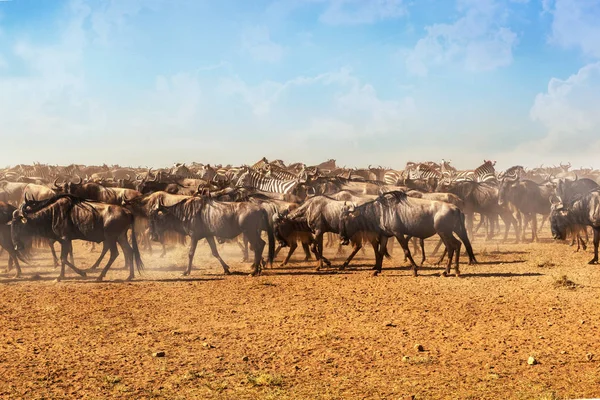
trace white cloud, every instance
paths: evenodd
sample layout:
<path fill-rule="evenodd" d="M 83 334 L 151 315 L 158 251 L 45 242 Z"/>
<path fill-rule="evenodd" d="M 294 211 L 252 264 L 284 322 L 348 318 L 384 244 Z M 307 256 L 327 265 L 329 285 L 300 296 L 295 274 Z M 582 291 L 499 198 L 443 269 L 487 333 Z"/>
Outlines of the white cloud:
<path fill-rule="evenodd" d="M 368 24 L 387 19 L 391 19 L 401 17 L 407 13 L 406 6 L 403 4 L 403 0 L 330 0 L 327 8 L 320 16 L 320 21 L 327 24 L 336 25 L 345 25 Z"/>
<path fill-rule="evenodd" d="M 511 64 L 513 59 L 512 52 L 513 48 L 517 43 L 517 35 L 509 28 L 503 26 L 504 18 L 502 7 L 493 0 L 463 0 L 458 2 L 458 9 L 464 15 L 451 24 L 436 24 L 426 27 L 427 35 L 418 41 L 414 48 L 406 52 L 406 65 L 409 72 L 416 75 L 426 76 L 431 67 L 442 66 L 455 62 L 461 62 L 465 69 L 471 71 L 488 71 Z"/>
<path fill-rule="evenodd" d="M 591 161 L 597 166 L 598 151 L 600 147 L 600 115 L 598 111 L 600 107 L 600 62 L 587 65 L 565 80 L 554 78 L 550 80 L 547 92 L 538 94 L 530 112 L 530 116 L 532 120 L 539 123 L 546 129 L 547 135 L 541 140 L 524 145 L 535 146 L 537 153 L 550 155 L 554 154 L 569 155 L 573 159 Z"/>
<path fill-rule="evenodd" d="M 247 29 L 243 32 L 241 37 L 242 47 L 253 59 L 260 61 L 273 62 L 277 62 L 281 60 L 284 54 L 284 47 L 274 42 L 271 38 L 269 29 L 264 26 L 256 26 Z"/>
<path fill-rule="evenodd" d="M 600 25 L 598 22 L 600 19 L 600 3 L 596 0 L 556 0 L 553 2 L 546 0 L 543 5 L 545 11 L 553 14 L 551 42 L 556 44 L 565 48 L 580 48 L 583 53 L 594 58 L 600 58 Z"/>

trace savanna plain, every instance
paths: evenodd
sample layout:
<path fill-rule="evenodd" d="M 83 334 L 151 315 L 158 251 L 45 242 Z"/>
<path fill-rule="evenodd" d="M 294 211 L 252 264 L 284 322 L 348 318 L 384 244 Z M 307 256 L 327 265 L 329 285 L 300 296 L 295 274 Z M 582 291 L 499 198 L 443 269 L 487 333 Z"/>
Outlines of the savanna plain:
<path fill-rule="evenodd" d="M 30 265 L 23 267 L 24 279 L 11 280 L 13 272 L 0 274 L 0 398 L 26 398 L 305 399 L 375 398 L 390 399 L 470 398 L 475 399 L 551 399 L 600 397 L 600 267 L 586 264 L 592 256 L 591 250 L 575 252 L 575 248 L 552 240 L 546 224 L 539 242 L 506 243 L 477 236 L 473 244 L 480 264 L 468 266 L 462 255 L 461 278 L 440 276 L 443 267 L 435 265 L 436 257 L 430 256 L 415 279 L 397 244 L 380 277 L 372 275 L 373 256 L 371 248 L 359 253 L 349 269 L 340 272 L 335 268 L 317 271 L 299 250 L 287 267 L 278 266 L 287 250 L 283 249 L 274 266 L 256 278 L 248 277 L 249 264 L 240 262 L 241 252 L 236 244 L 221 245 L 220 252 L 235 274 L 226 277 L 204 242 L 199 245 L 191 277 L 181 277 L 187 258 L 187 247 L 171 247 L 165 257 L 159 257 L 159 248 L 142 254 L 146 267 L 141 277 L 127 283 L 121 256 L 101 284 L 93 280 L 99 271 L 82 278 L 68 270 L 68 280 L 58 283 L 49 250 L 35 249 Z M 93 254 L 88 245 L 75 244 L 75 261 L 79 267 L 90 267 L 99 254 L 99 245 Z M 344 259 L 335 246 L 325 250 L 337 267 Z M 436 240 L 427 240 L 426 249 L 433 250 Z M 6 253 L 0 260 L 6 266 Z"/>

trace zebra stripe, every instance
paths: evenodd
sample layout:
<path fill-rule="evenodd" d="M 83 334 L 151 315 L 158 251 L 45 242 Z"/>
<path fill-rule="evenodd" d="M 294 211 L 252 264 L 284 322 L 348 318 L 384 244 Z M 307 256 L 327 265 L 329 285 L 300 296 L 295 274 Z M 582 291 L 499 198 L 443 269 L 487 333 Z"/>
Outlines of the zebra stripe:
<path fill-rule="evenodd" d="M 284 194 L 290 193 L 299 183 L 299 179 L 291 180 L 284 180 L 274 179 L 260 174 L 255 171 L 246 171 L 239 179 L 236 186 L 243 186 L 252 187 L 262 191 Z"/>

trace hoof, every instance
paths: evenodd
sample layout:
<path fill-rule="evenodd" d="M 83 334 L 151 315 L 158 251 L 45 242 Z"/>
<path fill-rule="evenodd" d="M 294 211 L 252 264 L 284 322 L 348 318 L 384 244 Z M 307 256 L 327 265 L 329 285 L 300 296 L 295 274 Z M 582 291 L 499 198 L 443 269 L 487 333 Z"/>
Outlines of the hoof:
<path fill-rule="evenodd" d="M 345 262 L 344 264 L 340 266 L 339 270 L 345 270 L 348 266 L 347 262 L 346 264 Z"/>
<path fill-rule="evenodd" d="M 456 272 L 454 276 L 457 278 L 460 278 L 461 276 L 459 272 Z"/>
<path fill-rule="evenodd" d="M 231 273 L 229 269 L 226 269 L 224 272 L 225 275 L 231 275 Z"/>
<path fill-rule="evenodd" d="M 57 277 L 55 280 L 55 282 L 60 282 L 65 278 L 59 277 Z"/>
<path fill-rule="evenodd" d="M 98 282 L 102 282 L 103 281 L 103 277 L 102 276 L 98 276 L 100 277 L 96 278 L 97 283 Z"/>
<path fill-rule="evenodd" d="M 126 281 L 130 281 L 134 279 L 134 275 L 131 275 L 127 277 L 126 280 Z"/>
<path fill-rule="evenodd" d="M 189 272 L 185 272 L 181 274 L 181 276 L 185 276 L 183 277 L 188 276 L 191 274 Z"/>
<path fill-rule="evenodd" d="M 446 277 L 448 276 L 446 275 L 448 275 L 446 271 L 443 271 L 441 275 L 441 276 Z"/>
<path fill-rule="evenodd" d="M 594 259 L 588 262 L 589 265 L 593 265 L 598 264 L 598 260 Z"/>
<path fill-rule="evenodd" d="M 80 276 L 86 278 L 84 277 L 88 277 L 87 276 L 86 272 L 82 271 L 81 272 Z"/>
<path fill-rule="evenodd" d="M 381 273 L 380 272 L 379 270 L 375 270 L 373 274 L 373 276 L 377 276 Z"/>
<path fill-rule="evenodd" d="M 13 278 L 15 279 L 23 277 L 22 276 L 22 274 L 18 273 L 16 274 L 15 274 Z"/>

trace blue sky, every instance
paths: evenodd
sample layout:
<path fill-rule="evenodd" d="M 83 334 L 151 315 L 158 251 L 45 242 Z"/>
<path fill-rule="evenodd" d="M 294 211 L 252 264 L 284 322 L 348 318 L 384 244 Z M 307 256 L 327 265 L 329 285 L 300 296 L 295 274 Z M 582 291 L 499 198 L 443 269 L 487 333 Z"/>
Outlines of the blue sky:
<path fill-rule="evenodd" d="M 182 0 L 84 0 L 64 1 L 16 0 L 0 2 L 0 136 L 3 140 L 0 165 L 39 162 L 58 164 L 78 163 L 164 166 L 176 162 L 251 163 L 262 157 L 316 163 L 334 157 L 340 165 L 355 166 L 374 164 L 400 168 L 409 160 L 438 160 L 444 158 L 463 168 L 478 166 L 484 158 L 498 160 L 499 166 L 551 164 L 570 160 L 576 165 L 600 167 L 600 2 L 596 0 Z"/>

